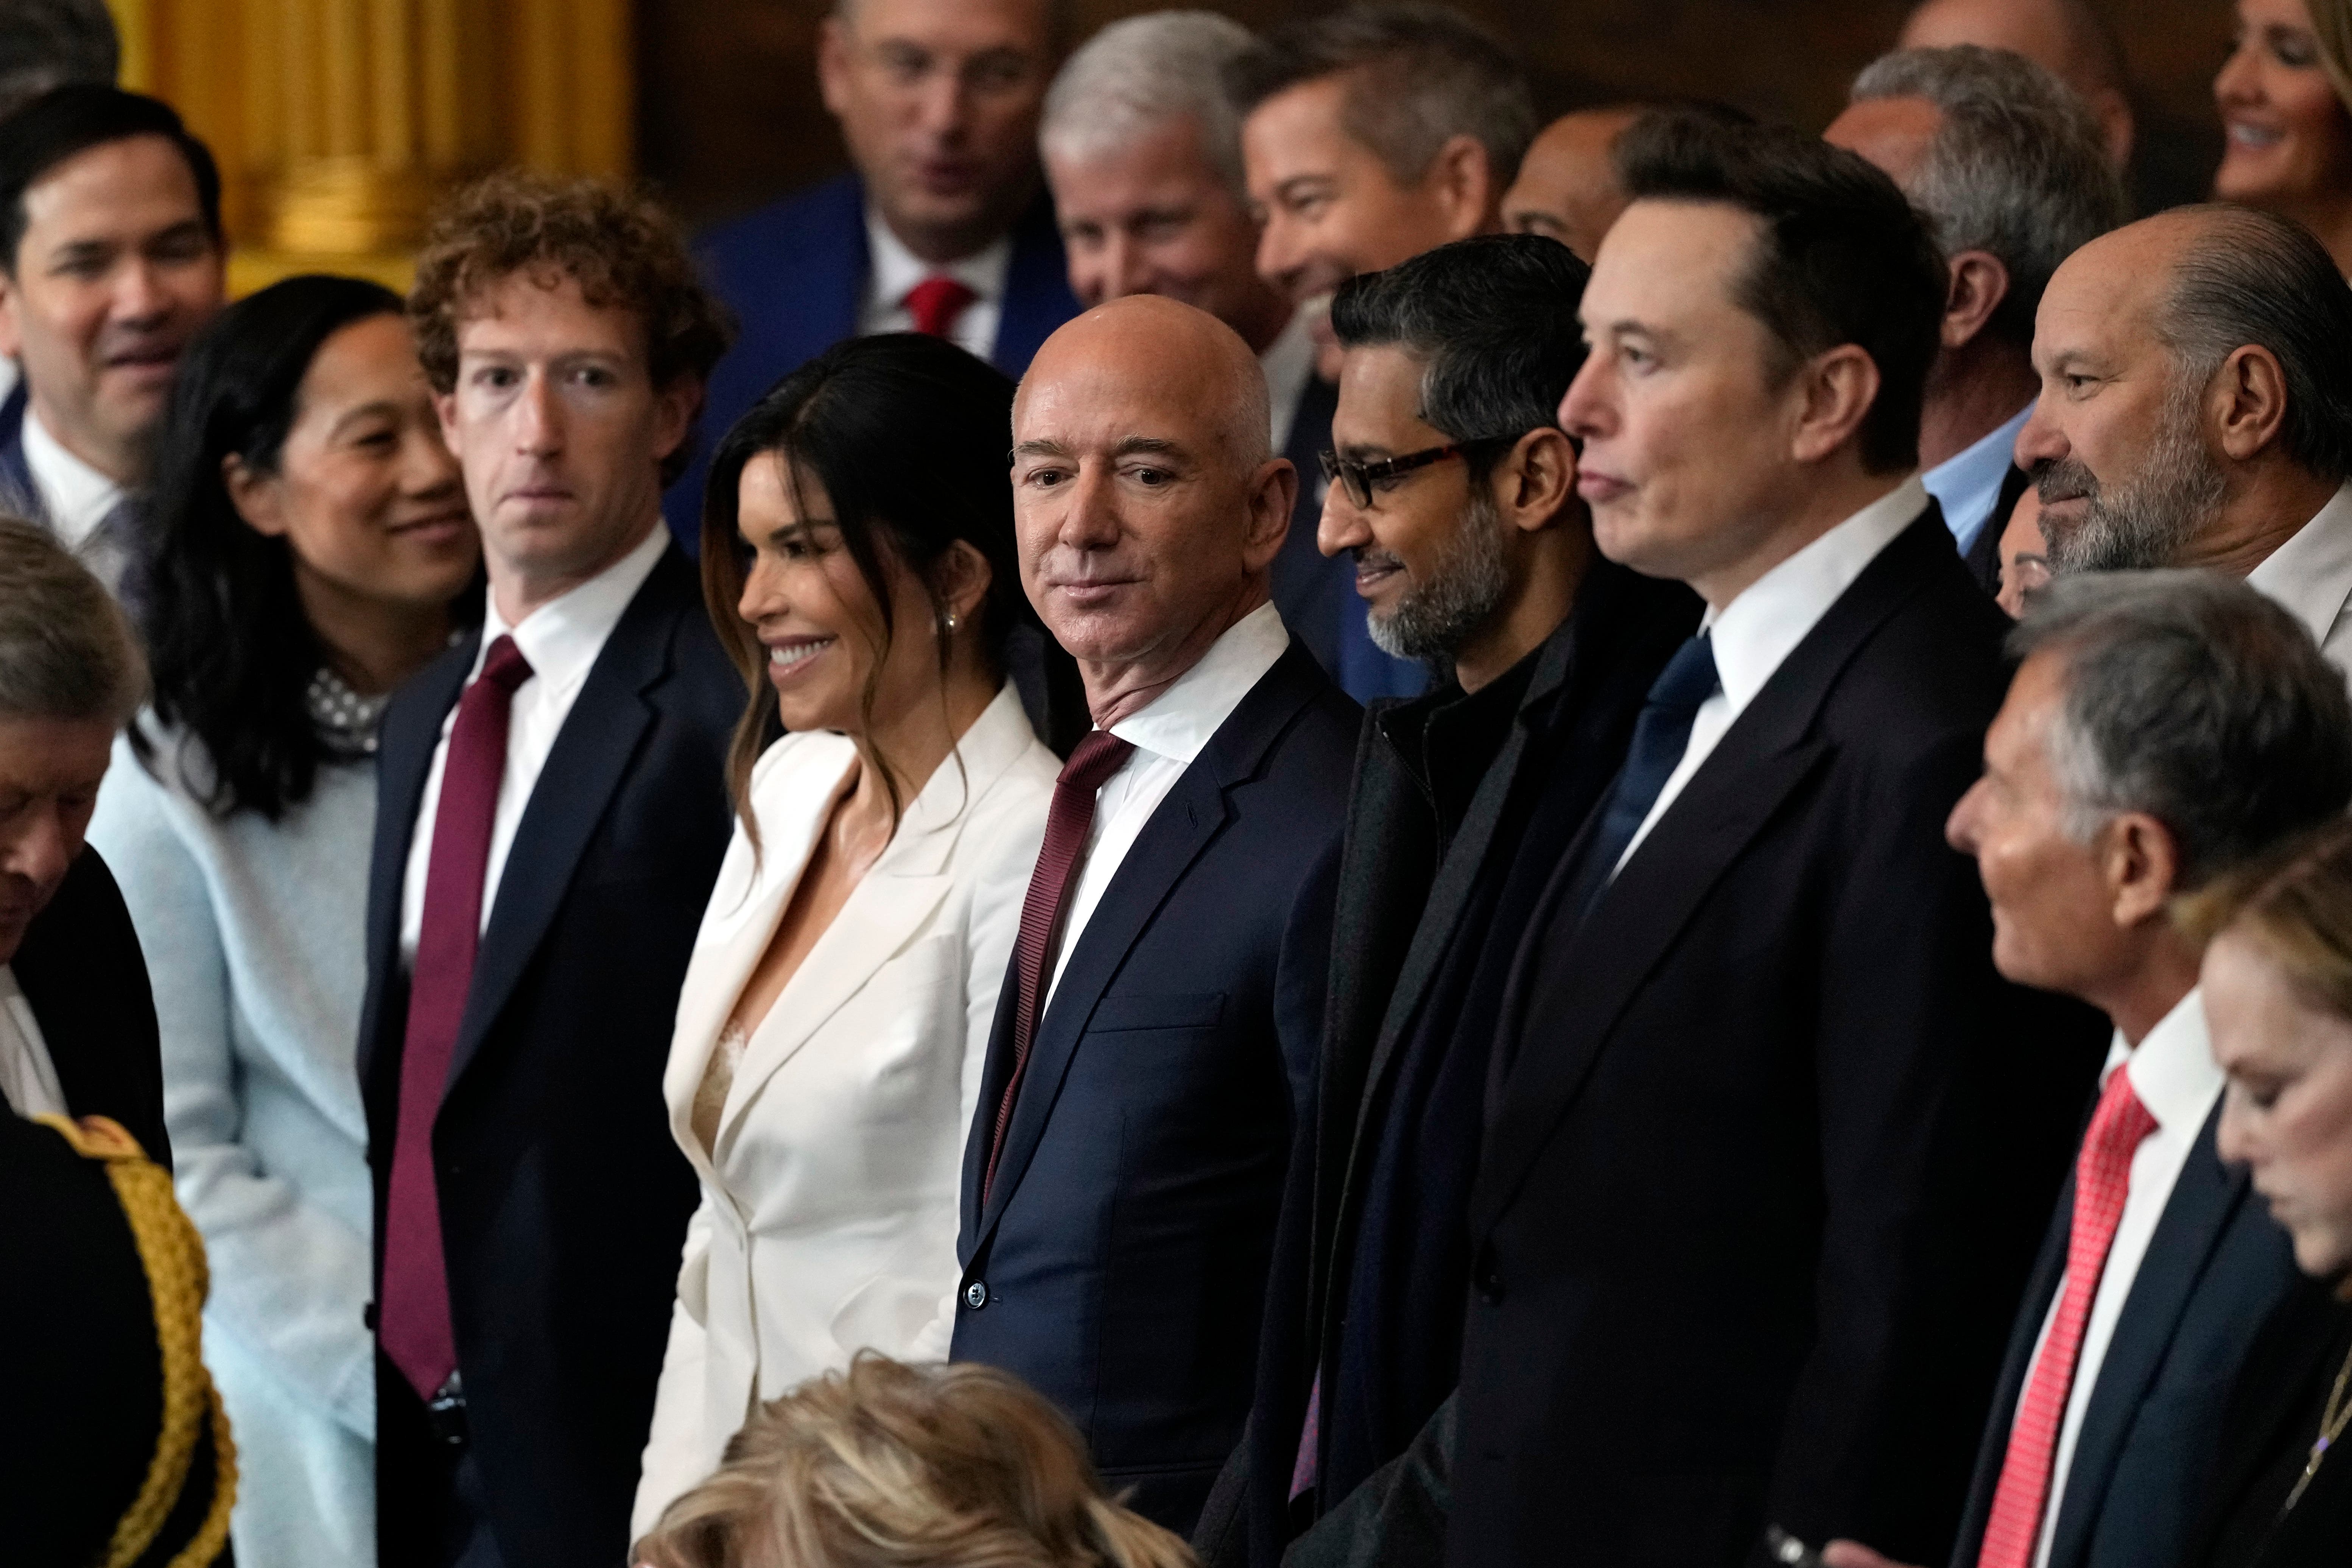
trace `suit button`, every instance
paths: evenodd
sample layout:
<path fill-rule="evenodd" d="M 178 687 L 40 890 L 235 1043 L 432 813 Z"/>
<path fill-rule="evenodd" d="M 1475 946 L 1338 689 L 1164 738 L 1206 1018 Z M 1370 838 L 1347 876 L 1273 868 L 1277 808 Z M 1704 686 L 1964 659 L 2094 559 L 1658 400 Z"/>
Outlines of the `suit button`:
<path fill-rule="evenodd" d="M 967 1288 L 964 1298 L 968 1307 L 974 1310 L 982 1310 L 987 1303 L 989 1297 L 987 1287 L 982 1281 L 973 1281 Z"/>
<path fill-rule="evenodd" d="M 1483 1302 L 1490 1307 L 1499 1306 L 1503 1300 L 1504 1289 L 1492 1244 L 1488 1242 L 1481 1246 L 1473 1272 L 1474 1288 Z"/>

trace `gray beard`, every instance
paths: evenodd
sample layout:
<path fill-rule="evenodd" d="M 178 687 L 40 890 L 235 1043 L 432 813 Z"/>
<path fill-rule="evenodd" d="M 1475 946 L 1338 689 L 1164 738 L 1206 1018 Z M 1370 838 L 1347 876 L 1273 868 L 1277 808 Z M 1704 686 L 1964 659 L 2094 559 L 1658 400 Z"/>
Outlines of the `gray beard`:
<path fill-rule="evenodd" d="M 1473 488 L 1461 529 L 1428 580 L 1411 585 L 1393 611 L 1384 616 L 1376 612 L 1368 616 L 1368 631 L 1376 647 L 1393 658 L 1450 666 L 1461 646 L 1489 621 L 1508 594 L 1510 581 L 1500 514 L 1483 488 Z"/>
<path fill-rule="evenodd" d="M 2157 436 L 2137 477 L 2110 489 L 2071 459 L 2039 477 L 2045 483 L 2054 476 L 2074 481 L 2067 489 L 2087 484 L 2085 510 L 2079 525 L 2060 531 L 2044 526 L 2048 560 L 2054 573 L 2158 569 L 2175 564 L 2196 532 L 2214 517 L 2226 497 L 2225 473 L 2201 445 L 2198 420 L 2202 391 L 2184 383 L 2168 395 Z"/>

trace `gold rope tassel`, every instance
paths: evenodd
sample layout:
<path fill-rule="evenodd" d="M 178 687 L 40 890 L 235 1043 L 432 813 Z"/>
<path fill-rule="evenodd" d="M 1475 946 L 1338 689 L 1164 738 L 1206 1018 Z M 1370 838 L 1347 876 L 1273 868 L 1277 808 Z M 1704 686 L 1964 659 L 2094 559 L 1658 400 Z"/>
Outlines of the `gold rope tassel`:
<path fill-rule="evenodd" d="M 192 1541 L 171 1560 L 170 1568 L 203 1568 L 215 1560 L 226 1543 L 236 1488 L 235 1451 L 228 1420 L 201 1358 L 201 1311 L 209 1287 L 202 1239 L 174 1199 L 170 1174 L 150 1161 L 127 1131 L 108 1118 L 91 1116 L 78 1122 L 46 1114 L 36 1119 L 59 1132 L 81 1156 L 106 1162 L 109 1177 L 128 1218 L 151 1289 L 162 1356 L 164 1414 L 156 1448 L 141 1490 L 112 1534 L 105 1568 L 128 1568 L 145 1552 L 176 1505 L 188 1480 L 203 1421 L 209 1420 L 215 1445 L 215 1484 L 212 1506 Z"/>

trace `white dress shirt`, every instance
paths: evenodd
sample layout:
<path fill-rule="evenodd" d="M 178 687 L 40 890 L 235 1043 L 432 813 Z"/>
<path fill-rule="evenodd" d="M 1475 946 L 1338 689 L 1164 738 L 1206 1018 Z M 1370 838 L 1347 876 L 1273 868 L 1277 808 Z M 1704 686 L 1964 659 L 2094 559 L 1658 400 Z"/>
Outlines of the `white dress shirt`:
<path fill-rule="evenodd" d="M 915 331 L 916 323 L 905 302 L 907 294 L 924 279 L 938 273 L 955 278 L 972 289 L 975 297 L 954 320 L 950 331 L 950 341 L 981 359 L 989 359 L 995 345 L 1012 257 L 1012 239 L 1008 234 L 969 258 L 936 267 L 913 255 L 870 205 L 866 215 L 870 259 L 866 295 L 861 307 L 860 330 L 863 334 Z"/>
<path fill-rule="evenodd" d="M 51 434 L 38 414 L 28 405 L 22 425 L 22 442 L 26 463 L 50 528 L 110 589 L 118 588 L 127 556 L 127 540 L 96 537 L 100 527 L 126 497 L 122 487 L 68 450 Z"/>
<path fill-rule="evenodd" d="M 2330 662 L 2352 674 L 2352 484 L 2346 485 L 2315 516 L 2252 571 L 2247 580 L 2252 587 L 2291 612 L 2311 633 Z"/>
<path fill-rule="evenodd" d="M 1947 523 L 1963 556 L 1973 547 L 1998 503 L 2002 488 L 2014 466 L 2014 444 L 2036 405 L 2031 402 L 2011 419 L 1961 452 L 1927 470 L 1922 477 L 1927 489 L 1940 504 Z"/>
<path fill-rule="evenodd" d="M 1303 309 L 1295 312 L 1280 335 L 1258 356 L 1268 386 L 1272 450 L 1279 456 L 1287 448 L 1297 407 L 1314 367 L 1315 349 L 1308 312 Z M 1300 475 L 1302 488 L 1310 482 L 1314 476 Z"/>
<path fill-rule="evenodd" d="M 656 518 L 644 541 L 603 573 L 529 613 L 520 626 L 507 626 L 492 595 L 488 596 L 480 642 L 467 686 L 479 677 L 486 652 L 500 635 L 509 635 L 533 672 L 516 690 L 511 700 L 508 742 L 481 900 L 481 922 L 487 930 L 514 835 L 554 742 L 608 637 L 669 543 L 668 531 Z M 413 965 L 421 928 L 433 838 L 451 732 L 459 704 L 454 704 L 445 720 L 425 781 L 404 873 L 401 923 L 402 961 Z"/>
<path fill-rule="evenodd" d="M 1048 1005 L 1071 953 L 1114 876 L 1152 815 L 1238 705 L 1287 649 L 1290 638 L 1273 604 L 1263 604 L 1222 634 L 1197 663 L 1145 707 L 1110 726 L 1110 732 L 1137 749 L 1098 791 L 1085 859 L 1071 894 L 1044 1005 Z"/>
<path fill-rule="evenodd" d="M 0 964 L 0 1095 L 16 1114 L 27 1119 L 43 1114 L 69 1115 L 42 1032 L 9 964 Z"/>
<path fill-rule="evenodd" d="M 2104 1360 L 2143 1260 L 2175 1185 L 2222 1090 L 2225 1080 L 2211 1054 L 2200 991 L 2193 989 L 2132 1049 L 2116 1035 L 2102 1079 L 2118 1069 L 2127 1072 L 2134 1092 L 2158 1124 L 2133 1154 L 2125 1205 L 2089 1313 L 2061 1427 L 2034 1563 L 2036 1568 L 2047 1568 L 2076 1443 Z M 2037 1362 L 2065 1291 L 2063 1275 L 2034 1348 Z"/>
<path fill-rule="evenodd" d="M 1824 615 L 1885 548 L 1916 519 L 1929 499 L 1923 484 L 1916 475 L 1765 573 L 1719 613 L 1710 608 L 1705 617 L 1720 687 L 1696 711 L 1682 758 L 1616 865 L 1621 870 L 1742 712 Z"/>

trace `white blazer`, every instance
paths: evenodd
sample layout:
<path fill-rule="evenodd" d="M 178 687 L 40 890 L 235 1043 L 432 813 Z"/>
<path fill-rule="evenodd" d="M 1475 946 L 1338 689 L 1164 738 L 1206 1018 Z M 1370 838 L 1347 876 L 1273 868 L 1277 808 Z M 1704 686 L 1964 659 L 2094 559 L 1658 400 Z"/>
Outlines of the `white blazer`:
<path fill-rule="evenodd" d="M 772 936 L 856 752 L 836 733 L 787 734 L 759 760 L 749 794 L 764 850 L 757 865 L 740 824 L 721 867 L 682 988 L 664 1088 L 673 1134 L 701 1179 L 702 1199 L 687 1232 L 671 1331 L 633 1518 L 633 1535 L 646 1532 L 670 1501 L 709 1476 L 752 1408 L 870 1346 L 899 1359 L 944 1360 L 951 1331 L 961 1167 L 994 1013 L 1059 766 L 1035 737 L 1009 683 L 906 808 L 897 832 L 751 1034 L 724 1103 L 712 1152 L 691 1131 L 692 1108 L 720 1032 Z"/>

